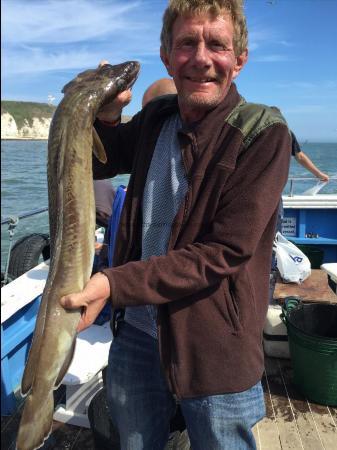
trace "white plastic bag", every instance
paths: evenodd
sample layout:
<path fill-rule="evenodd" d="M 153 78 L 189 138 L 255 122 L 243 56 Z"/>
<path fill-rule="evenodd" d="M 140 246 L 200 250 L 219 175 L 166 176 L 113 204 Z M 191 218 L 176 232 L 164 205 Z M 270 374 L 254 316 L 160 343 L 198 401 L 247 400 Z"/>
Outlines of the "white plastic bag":
<path fill-rule="evenodd" d="M 310 261 L 306 255 L 295 245 L 289 241 L 279 232 L 277 232 L 275 238 L 273 247 L 275 252 L 276 257 L 277 267 L 284 282 L 288 282 L 301 283 L 311 275 L 311 266 Z"/>

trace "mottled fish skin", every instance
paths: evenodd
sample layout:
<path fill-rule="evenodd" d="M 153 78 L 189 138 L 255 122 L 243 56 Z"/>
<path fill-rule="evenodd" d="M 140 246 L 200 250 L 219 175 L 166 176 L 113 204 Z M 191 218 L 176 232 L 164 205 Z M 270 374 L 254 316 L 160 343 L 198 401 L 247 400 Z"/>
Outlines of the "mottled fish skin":
<path fill-rule="evenodd" d="M 48 144 L 48 185 L 51 250 L 50 268 L 38 315 L 32 343 L 21 386 L 22 395 L 27 395 L 21 419 L 17 440 L 17 450 L 33 450 L 41 447 L 51 431 L 54 409 L 53 390 L 58 387 L 66 373 L 72 359 L 76 337 L 76 330 L 80 317 L 80 310 L 65 310 L 59 303 L 60 298 L 67 294 L 82 291 L 92 272 L 94 253 L 95 210 L 92 169 L 93 135 L 93 123 L 100 107 L 114 99 L 118 93 L 130 87 L 136 79 L 139 71 L 139 62 L 127 62 L 116 66 L 106 65 L 94 70 L 89 70 L 80 74 L 62 89 L 65 95 L 56 110 L 50 128 Z"/>

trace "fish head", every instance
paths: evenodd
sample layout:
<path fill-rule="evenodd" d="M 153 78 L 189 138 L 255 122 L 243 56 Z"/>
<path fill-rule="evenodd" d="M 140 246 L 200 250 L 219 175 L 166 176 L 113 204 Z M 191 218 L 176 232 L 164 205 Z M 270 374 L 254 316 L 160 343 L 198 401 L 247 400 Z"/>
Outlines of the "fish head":
<path fill-rule="evenodd" d="M 104 100 L 103 105 L 110 102 L 121 92 L 131 88 L 135 82 L 139 74 L 140 66 L 137 61 L 130 61 L 116 65 L 105 64 L 97 69 L 97 76 L 102 79 L 102 85 L 105 85 Z"/>
<path fill-rule="evenodd" d="M 137 61 L 128 61 L 117 65 L 105 64 L 97 68 L 84 71 L 79 74 L 71 81 L 63 87 L 62 92 L 66 95 L 70 95 L 73 93 L 81 93 L 89 95 L 93 92 L 101 99 L 101 106 L 112 101 L 119 93 L 132 87 L 138 76 L 140 65 Z"/>
<path fill-rule="evenodd" d="M 119 92 L 121 92 L 132 87 L 138 76 L 140 65 L 137 61 L 130 61 L 116 65 L 105 64 L 97 69 L 97 76 L 111 80 L 115 85 Z"/>

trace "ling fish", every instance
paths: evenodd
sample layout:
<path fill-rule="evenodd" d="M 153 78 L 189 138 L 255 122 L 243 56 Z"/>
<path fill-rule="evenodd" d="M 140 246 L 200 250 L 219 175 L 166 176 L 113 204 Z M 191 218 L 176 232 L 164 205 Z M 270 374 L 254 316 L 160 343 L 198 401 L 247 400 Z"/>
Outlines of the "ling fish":
<path fill-rule="evenodd" d="M 96 69 L 84 71 L 63 88 L 64 97 L 55 111 L 50 128 L 48 143 L 48 191 L 51 255 L 49 272 L 42 298 L 31 347 L 25 368 L 21 386 L 22 395 L 26 397 L 17 438 L 17 450 L 33 450 L 40 447 L 51 432 L 54 408 L 53 392 L 60 384 L 72 360 L 76 338 L 76 330 L 81 314 L 81 310 L 67 311 L 58 303 L 61 297 L 70 293 L 81 291 L 90 277 L 94 258 L 95 209 L 92 167 L 93 151 L 100 161 L 106 162 L 106 154 L 93 125 L 97 113 L 101 107 L 110 102 L 121 92 L 132 86 L 136 79 L 140 68 L 138 62 L 132 61 L 117 65 L 106 64 Z"/>

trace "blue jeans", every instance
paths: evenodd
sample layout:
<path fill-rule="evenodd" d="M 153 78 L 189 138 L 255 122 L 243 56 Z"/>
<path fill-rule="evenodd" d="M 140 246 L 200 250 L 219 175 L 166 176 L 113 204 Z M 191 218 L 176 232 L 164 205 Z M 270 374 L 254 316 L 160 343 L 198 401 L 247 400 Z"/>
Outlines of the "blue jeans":
<path fill-rule="evenodd" d="M 117 336 L 111 345 L 107 375 L 107 388 L 108 402 L 112 420 L 120 432 L 121 450 L 162 450 L 166 445 L 169 435 L 170 420 L 175 413 L 177 405 L 175 399 L 168 389 L 167 382 L 161 371 L 157 340 L 126 323 L 122 323 Z M 260 382 L 251 388 L 243 392 L 230 394 L 216 395 L 181 400 L 180 404 L 193 450 L 240 450 L 257 449 L 251 429 L 265 414 L 263 391 Z"/>

